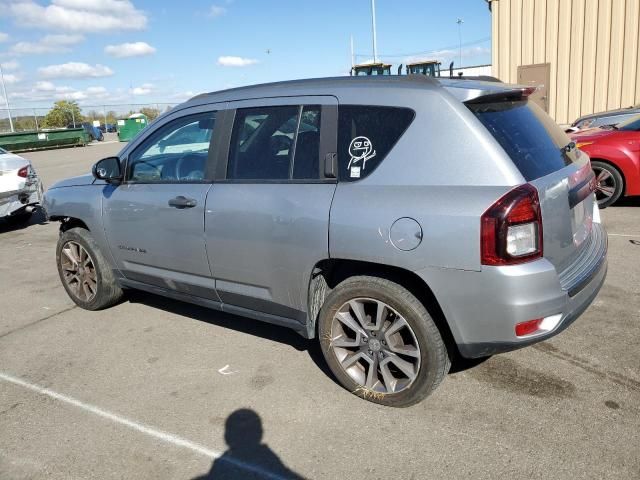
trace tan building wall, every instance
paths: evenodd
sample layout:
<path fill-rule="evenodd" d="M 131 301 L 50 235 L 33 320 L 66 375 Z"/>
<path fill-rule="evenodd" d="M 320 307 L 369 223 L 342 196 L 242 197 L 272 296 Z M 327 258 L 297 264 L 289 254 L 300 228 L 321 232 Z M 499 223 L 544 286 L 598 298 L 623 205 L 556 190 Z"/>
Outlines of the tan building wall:
<path fill-rule="evenodd" d="M 549 63 L 549 84 L 547 88 L 547 105 L 549 114 L 560 124 L 571 123 L 581 115 L 640 104 L 640 0 L 491 0 L 492 18 L 492 74 L 507 83 L 518 83 L 518 66 Z"/>

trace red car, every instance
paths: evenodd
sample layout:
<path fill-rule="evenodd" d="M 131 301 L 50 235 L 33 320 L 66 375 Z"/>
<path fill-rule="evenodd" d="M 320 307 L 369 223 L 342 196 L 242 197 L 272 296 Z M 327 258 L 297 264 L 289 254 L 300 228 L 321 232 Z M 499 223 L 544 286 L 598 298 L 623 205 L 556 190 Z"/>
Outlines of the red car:
<path fill-rule="evenodd" d="M 640 195 L 640 114 L 626 121 L 613 126 L 596 128 L 580 131 L 570 135 L 577 147 L 588 154 L 597 180 L 596 195 L 599 207 L 604 208 L 614 203 L 622 196 L 629 196 Z"/>

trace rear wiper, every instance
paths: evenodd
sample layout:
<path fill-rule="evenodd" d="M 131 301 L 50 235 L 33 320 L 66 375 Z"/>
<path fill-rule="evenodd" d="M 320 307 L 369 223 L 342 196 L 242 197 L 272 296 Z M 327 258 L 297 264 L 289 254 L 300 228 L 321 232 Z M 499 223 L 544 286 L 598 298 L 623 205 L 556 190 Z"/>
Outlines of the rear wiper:
<path fill-rule="evenodd" d="M 576 143 L 572 141 L 565 146 L 560 149 L 561 153 L 568 153 L 574 149 L 576 148 Z"/>

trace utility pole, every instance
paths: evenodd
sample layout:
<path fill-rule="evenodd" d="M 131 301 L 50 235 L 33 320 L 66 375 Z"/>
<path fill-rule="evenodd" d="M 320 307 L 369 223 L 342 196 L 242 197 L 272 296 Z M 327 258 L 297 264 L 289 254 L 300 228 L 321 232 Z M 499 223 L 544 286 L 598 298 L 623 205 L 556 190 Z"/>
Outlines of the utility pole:
<path fill-rule="evenodd" d="M 375 4 L 375 0 L 371 0 L 372 22 L 372 29 L 373 51 L 373 62 L 377 64 L 377 48 L 376 27 Z"/>
<path fill-rule="evenodd" d="M 353 68 L 355 64 L 354 55 L 354 49 L 353 36 L 352 34 L 350 38 L 351 56 L 351 67 Z"/>
<path fill-rule="evenodd" d="M 0 82 L 2 85 L 3 94 L 5 101 L 6 108 L 8 115 L 10 125 L 10 129 L 12 133 L 14 132 L 14 128 L 9 103 L 8 96 L 6 90 L 4 78 L 1 63 L 0 66 Z"/>
<path fill-rule="evenodd" d="M 458 24 L 459 42 L 459 68 L 462 68 L 462 49 L 461 30 L 461 26 L 464 22 L 462 18 L 458 18 L 456 22 Z"/>

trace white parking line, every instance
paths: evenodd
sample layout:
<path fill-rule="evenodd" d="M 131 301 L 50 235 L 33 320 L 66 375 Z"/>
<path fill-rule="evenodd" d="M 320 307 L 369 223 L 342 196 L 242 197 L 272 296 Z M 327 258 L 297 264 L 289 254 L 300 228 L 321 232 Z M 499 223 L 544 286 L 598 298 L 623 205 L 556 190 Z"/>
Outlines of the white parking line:
<path fill-rule="evenodd" d="M 113 140 L 109 141 L 95 142 L 88 143 L 89 146 L 103 145 L 115 143 L 119 143 L 119 140 Z"/>
<path fill-rule="evenodd" d="M 221 457 L 221 453 L 176 435 L 162 431 L 81 401 L 74 398 L 26 381 L 8 374 L 0 372 L 0 380 L 16 385 L 75 407 L 154 438 L 175 446 L 185 448 L 211 459 L 217 459 Z M 258 466 L 246 463 L 227 456 L 223 459 L 238 467 L 272 480 L 285 480 L 284 477 L 269 472 Z"/>
<path fill-rule="evenodd" d="M 629 237 L 640 237 L 640 234 L 636 235 L 628 234 L 624 234 L 608 233 L 609 236 Z"/>

